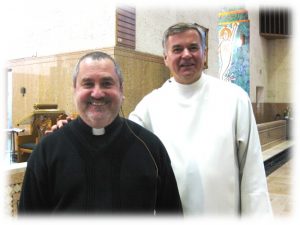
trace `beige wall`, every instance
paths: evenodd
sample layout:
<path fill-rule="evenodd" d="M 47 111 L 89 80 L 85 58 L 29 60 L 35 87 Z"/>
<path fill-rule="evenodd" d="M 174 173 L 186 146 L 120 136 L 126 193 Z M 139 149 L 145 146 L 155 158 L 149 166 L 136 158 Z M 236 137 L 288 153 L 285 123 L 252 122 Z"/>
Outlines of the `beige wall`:
<path fill-rule="evenodd" d="M 252 102 L 257 102 L 257 96 L 258 94 L 258 102 L 266 102 L 266 94 L 268 87 L 268 82 L 267 78 L 268 74 L 268 60 L 269 58 L 267 52 L 267 45 L 268 41 L 260 36 L 259 31 L 259 18 L 258 7 L 252 7 L 248 11 L 248 15 L 250 22 L 250 80 L 250 97 Z M 257 86 L 263 92 L 257 93 Z"/>
<path fill-rule="evenodd" d="M 137 39 L 136 48 L 138 51 L 145 52 L 162 56 L 162 40 L 163 32 L 170 26 L 178 22 L 196 22 L 201 25 L 209 29 L 208 54 L 208 61 L 209 65 L 207 71 L 207 73 L 217 77 L 218 69 L 218 57 L 217 53 L 218 43 L 217 29 L 218 23 L 218 13 L 221 8 L 211 7 L 213 8 L 207 7 L 183 8 L 171 7 L 167 8 L 161 7 L 146 7 L 140 6 L 137 8 L 136 17 L 137 29 L 136 33 Z"/>
<path fill-rule="evenodd" d="M 258 97 L 259 102 L 284 103 L 284 102 L 291 103 L 292 99 L 289 93 L 290 86 L 293 74 L 291 61 L 292 57 L 291 39 L 279 40 L 267 40 L 259 35 L 259 7 L 251 5 L 246 7 L 250 22 L 250 97 L 252 102 L 256 102 Z M 169 26 L 177 22 L 195 22 L 209 29 L 208 52 L 208 69 L 205 71 L 212 76 L 218 77 L 218 37 L 217 33 L 218 19 L 218 13 L 222 10 L 222 6 L 212 7 L 196 6 L 192 8 L 180 8 L 172 7 L 168 8 L 158 7 L 143 7 L 137 8 L 137 29 L 136 33 L 137 39 L 137 50 L 154 54 L 162 55 L 161 41 L 164 30 Z M 257 94 L 257 87 L 261 92 Z"/>
<path fill-rule="evenodd" d="M 268 41 L 267 46 L 267 50 L 269 58 L 268 65 L 268 73 L 267 78 L 268 82 L 267 97 L 266 101 L 276 103 L 283 103 L 281 102 L 292 103 L 293 101 L 292 91 L 293 81 L 293 71 L 291 66 L 292 64 L 293 48 L 291 45 L 291 40 L 283 39 L 279 39 L 273 40 Z"/>
<path fill-rule="evenodd" d="M 69 115 L 77 112 L 74 103 L 73 98 L 72 75 L 74 67 L 80 57 L 88 51 L 83 51 L 53 55 L 51 56 L 19 59 L 10 61 L 8 66 L 12 68 L 13 76 L 13 113 L 12 117 L 13 123 L 15 127 L 22 119 L 31 114 L 35 103 L 52 104 L 58 104 L 58 108 L 64 110 Z M 169 78 L 169 72 L 164 65 L 162 57 L 156 56 L 122 48 L 110 48 L 98 49 L 113 56 L 120 65 L 124 76 L 124 90 L 125 100 L 123 105 L 123 109 L 125 117 L 131 112 L 142 97 L 154 89 L 160 87 L 165 80 Z M 26 93 L 23 97 L 20 91 L 21 86 L 26 88 Z"/>
<path fill-rule="evenodd" d="M 146 53 L 131 50 L 123 48 L 114 48 L 114 56 L 116 60 L 120 65 L 121 68 L 124 75 L 124 90 L 125 100 L 123 104 L 123 111 L 126 118 L 133 110 L 137 104 L 143 97 L 154 89 L 159 88 L 169 77 L 169 70 L 164 66 L 164 62 L 162 57 Z"/>
<path fill-rule="evenodd" d="M 257 96 L 259 100 L 258 103 L 268 102 L 269 103 L 293 103 L 292 87 L 293 79 L 293 44 L 293 39 L 279 39 L 267 40 L 259 35 L 259 20 L 258 7 L 253 6 L 249 9 L 250 29 L 250 85 L 251 87 L 250 94 L 252 102 L 256 102 Z M 261 94 L 256 92 L 258 86 L 262 90 Z"/>
<path fill-rule="evenodd" d="M 9 36 L 7 56 L 10 59 L 52 55 L 67 52 L 81 51 L 106 47 L 111 47 L 115 45 L 115 4 L 97 1 L 89 1 L 83 6 L 77 3 L 72 3 L 72 7 L 63 4 L 39 3 L 34 8 L 26 3 L 20 3 L 19 7 L 7 6 L 7 11 L 11 10 L 11 14 L 18 15 L 18 20 L 12 20 L 12 24 L 6 29 Z M 288 91 L 292 76 L 292 68 L 291 64 L 292 50 L 290 39 L 269 41 L 259 36 L 259 21 L 258 6 L 245 6 L 249 13 L 250 27 L 250 97 L 252 102 L 256 102 L 257 96 L 256 87 L 260 87 L 259 102 L 292 102 Z M 169 26 L 179 21 L 196 22 L 208 28 L 209 32 L 208 51 L 208 66 L 207 73 L 217 77 L 218 69 L 218 40 L 217 36 L 218 12 L 222 11 L 222 6 L 209 6 L 197 5 L 186 7 L 177 4 L 160 6 L 137 4 L 136 9 L 136 51 L 162 56 L 161 38 L 165 29 Z M 41 77 L 39 84 L 44 85 Z"/>
<path fill-rule="evenodd" d="M 32 113 L 34 103 L 49 104 L 58 104 L 59 108 L 64 110 L 68 113 L 74 113 L 75 111 L 72 95 L 72 86 L 71 75 L 76 62 L 82 53 L 77 53 L 75 54 L 59 54 L 51 56 L 28 58 L 10 61 L 9 67 L 12 69 L 13 77 L 13 113 L 12 118 L 13 126 L 16 126 L 23 118 Z M 26 93 L 23 97 L 20 91 L 21 86 L 26 88 Z"/>
<path fill-rule="evenodd" d="M 5 32 L 1 40 L 6 43 L 4 47 L 7 59 L 14 59 L 26 57 L 31 57 L 52 55 L 61 53 L 78 51 L 96 48 L 110 47 L 115 45 L 115 11 L 116 7 L 113 1 L 100 1 L 96 0 L 74 1 L 73 2 L 56 0 L 50 1 L 39 1 L 28 0 L 24 1 L 19 1 L 17 5 L 13 0 L 5 3 L 4 17 L 7 20 L 1 26 L 1 30 Z"/>

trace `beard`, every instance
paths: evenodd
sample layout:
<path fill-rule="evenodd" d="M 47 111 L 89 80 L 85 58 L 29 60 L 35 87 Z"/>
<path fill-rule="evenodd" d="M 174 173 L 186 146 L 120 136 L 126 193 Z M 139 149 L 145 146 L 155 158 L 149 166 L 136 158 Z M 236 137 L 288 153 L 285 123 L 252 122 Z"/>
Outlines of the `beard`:
<path fill-rule="evenodd" d="M 89 97 L 85 103 L 86 104 L 81 104 L 81 110 L 79 110 L 81 115 L 80 115 L 83 120 L 90 126 L 94 128 L 101 128 L 105 127 L 111 123 L 117 116 L 119 112 L 120 106 L 116 104 L 112 104 L 113 100 L 109 97 L 104 97 L 97 99 L 95 99 L 91 97 Z"/>

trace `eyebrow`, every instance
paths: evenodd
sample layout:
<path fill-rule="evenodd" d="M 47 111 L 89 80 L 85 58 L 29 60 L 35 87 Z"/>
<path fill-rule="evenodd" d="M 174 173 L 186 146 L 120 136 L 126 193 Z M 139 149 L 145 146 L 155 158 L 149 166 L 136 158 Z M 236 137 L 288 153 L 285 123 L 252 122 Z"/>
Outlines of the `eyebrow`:
<path fill-rule="evenodd" d="M 183 46 L 179 44 L 175 44 L 177 45 L 174 45 L 171 47 L 172 49 L 180 47 L 181 47 Z"/>
<path fill-rule="evenodd" d="M 117 83 L 117 81 L 110 75 L 103 75 L 105 76 L 101 78 L 100 82 L 105 82 L 109 81 L 110 82 Z M 87 77 L 86 77 L 82 79 L 80 83 L 89 82 L 94 82 L 94 79 Z"/>
<path fill-rule="evenodd" d="M 114 80 L 112 76 L 110 75 L 108 76 L 106 75 L 101 79 L 106 80 Z"/>
<path fill-rule="evenodd" d="M 181 44 L 178 44 L 174 45 L 170 48 L 174 49 L 175 48 L 182 47 L 182 45 Z M 202 46 L 198 43 L 192 43 L 187 46 Z"/>
<path fill-rule="evenodd" d="M 94 80 L 88 77 L 85 77 L 81 79 L 81 82 L 91 81 Z"/>

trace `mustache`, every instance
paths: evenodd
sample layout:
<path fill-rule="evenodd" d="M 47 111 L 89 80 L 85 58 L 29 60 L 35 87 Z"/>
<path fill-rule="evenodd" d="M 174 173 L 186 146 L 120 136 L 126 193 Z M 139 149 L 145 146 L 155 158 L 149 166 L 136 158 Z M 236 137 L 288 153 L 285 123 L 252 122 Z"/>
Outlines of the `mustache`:
<path fill-rule="evenodd" d="M 180 62 L 179 66 L 189 66 L 194 65 L 196 64 L 192 61 L 183 61 L 181 62 Z"/>
<path fill-rule="evenodd" d="M 107 104 L 111 102 L 111 98 L 106 96 L 105 97 L 97 98 L 98 99 L 91 97 L 89 97 L 87 101 L 89 104 L 93 104 L 102 105 Z"/>

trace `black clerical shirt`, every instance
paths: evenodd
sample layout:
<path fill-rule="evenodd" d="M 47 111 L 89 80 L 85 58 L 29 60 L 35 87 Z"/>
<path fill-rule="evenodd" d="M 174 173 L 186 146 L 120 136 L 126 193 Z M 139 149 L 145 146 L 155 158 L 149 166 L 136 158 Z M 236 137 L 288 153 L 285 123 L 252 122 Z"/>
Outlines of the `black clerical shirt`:
<path fill-rule="evenodd" d="M 90 213 L 148 213 L 153 214 L 154 210 L 157 214 L 164 213 L 182 213 L 181 203 L 176 182 L 168 155 L 161 141 L 153 134 L 135 123 L 118 116 L 110 125 L 106 127 L 103 135 L 96 136 L 92 134 L 92 128 L 87 125 L 79 118 L 69 123 L 62 128 L 46 136 L 41 141 L 33 152 L 29 159 L 24 179 L 19 206 L 19 214 L 46 213 L 71 213 L 75 212 Z"/>

